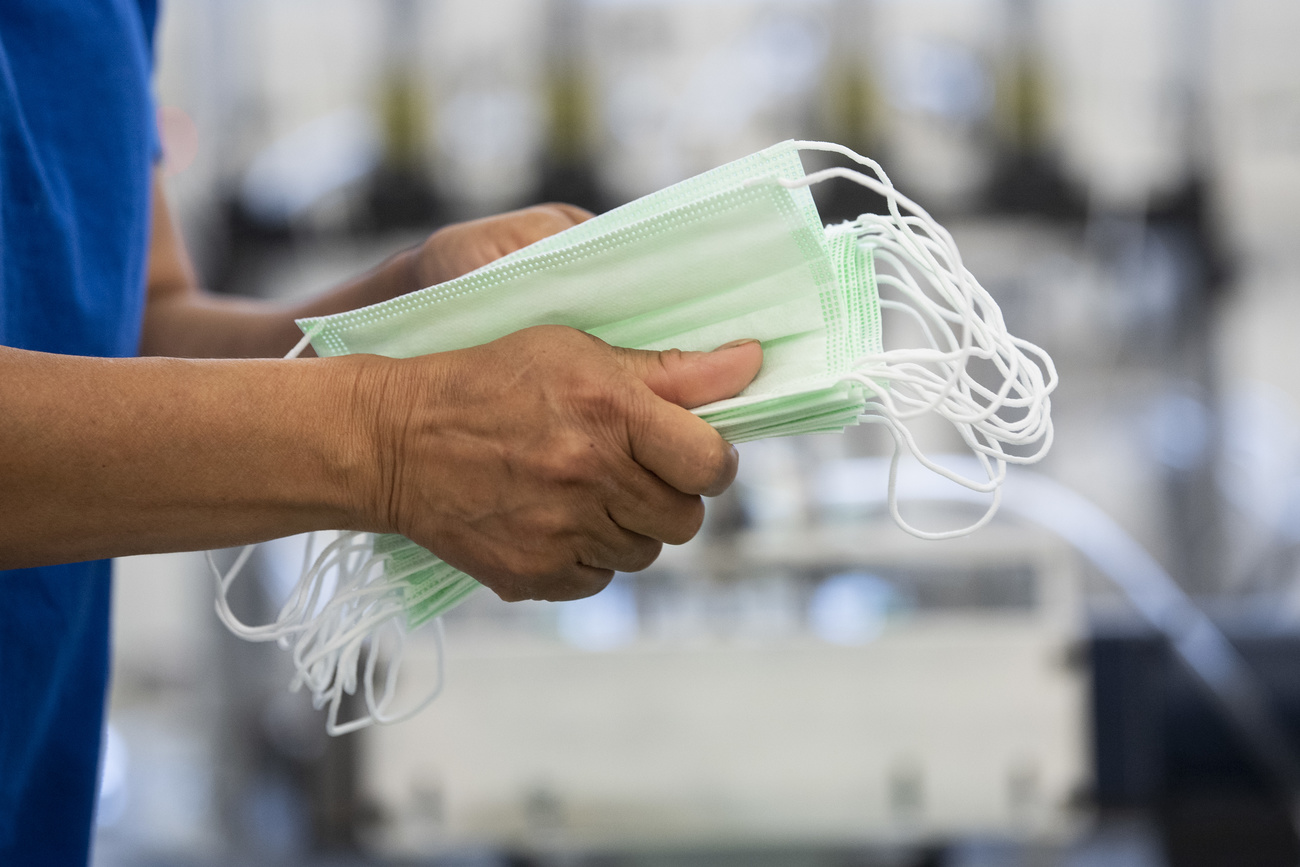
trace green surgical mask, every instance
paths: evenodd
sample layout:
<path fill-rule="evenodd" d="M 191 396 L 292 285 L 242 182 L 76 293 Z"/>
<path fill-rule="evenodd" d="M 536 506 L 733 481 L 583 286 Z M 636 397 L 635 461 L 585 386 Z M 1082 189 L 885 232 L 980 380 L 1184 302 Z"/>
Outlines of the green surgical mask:
<path fill-rule="evenodd" d="M 869 252 L 861 249 L 852 231 L 825 231 L 806 187 L 787 189 L 777 179 L 804 177 L 797 150 L 788 142 L 658 192 L 541 241 L 460 278 L 368 308 L 300 322 L 320 356 L 362 352 L 401 358 L 479 345 L 530 325 L 559 324 L 581 329 L 614 345 L 640 349 L 710 350 L 733 339 L 754 338 L 763 343 L 765 363 L 757 378 L 735 399 L 698 410 L 733 442 L 769 436 L 842 429 L 861 413 L 866 398 L 861 389 L 836 386 L 858 358 L 880 350 L 880 317 Z M 821 414 L 806 412 L 808 393 L 818 394 L 823 405 Z"/>
<path fill-rule="evenodd" d="M 968 532 L 991 519 L 1007 463 L 1035 461 L 1051 443 L 1049 394 L 1055 385 L 1055 370 L 1043 351 L 1008 334 L 997 306 L 964 267 L 949 233 L 895 189 L 877 164 L 835 144 L 785 142 L 637 200 L 531 245 L 457 279 L 359 310 L 299 322 L 319 356 L 365 353 L 404 357 L 476 346 L 529 326 L 554 323 L 581 329 L 614 345 L 640 349 L 709 350 L 736 339 L 757 338 L 764 348 L 764 367 L 741 394 L 694 410 L 730 441 L 837 431 L 862 421 L 886 425 L 895 440 L 895 458 L 908 451 L 931 469 L 969 487 L 994 494 L 989 510 L 973 527 L 937 532 L 918 531 L 902 519 L 890 485 L 890 509 L 898 524 L 916 535 L 936 539 Z M 219 577 L 218 612 L 231 628 L 251 639 L 294 641 L 297 685 L 311 689 L 318 707 L 329 703 L 331 733 L 391 720 L 392 679 L 377 700 L 372 681 L 377 640 L 372 641 L 363 683 L 370 715 L 340 726 L 336 713 L 343 694 L 358 689 L 356 670 L 362 643 L 378 629 L 391 628 L 397 637 L 451 609 L 480 585 L 404 537 L 345 535 L 321 553 L 274 625 L 254 629 L 238 623 L 224 601 L 233 574 Z M 964 479 L 928 460 L 909 431 L 910 419 L 935 414 L 950 422 L 982 463 L 986 479 Z M 807 187 L 833 177 L 856 182 L 885 196 L 890 212 L 824 228 Z M 882 343 L 881 309 L 908 315 L 924 338 L 923 346 L 885 350 Z M 805 148 L 837 152 L 872 170 L 872 175 L 836 167 L 806 177 L 798 153 Z M 976 381 L 965 369 L 975 357 L 989 362 L 1003 380 L 993 387 Z M 1027 458 L 1003 451 L 1006 444 L 1038 446 Z M 321 601 L 328 575 L 335 584 L 330 601 Z M 1004 406 L 1016 409 L 1012 421 L 998 415 Z"/>

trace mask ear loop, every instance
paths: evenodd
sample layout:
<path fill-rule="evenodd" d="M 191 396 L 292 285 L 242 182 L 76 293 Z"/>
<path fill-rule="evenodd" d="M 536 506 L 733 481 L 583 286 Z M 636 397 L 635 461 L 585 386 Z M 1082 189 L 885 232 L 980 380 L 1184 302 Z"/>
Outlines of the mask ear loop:
<path fill-rule="evenodd" d="M 297 343 L 283 358 L 286 360 L 295 359 L 299 357 L 309 344 L 318 329 L 308 329 Z"/>
<path fill-rule="evenodd" d="M 228 596 L 230 588 L 248 561 L 257 543 L 252 543 L 243 548 L 228 571 L 223 575 L 216 563 L 212 551 L 205 551 L 205 559 L 216 583 L 216 612 L 221 620 L 234 634 L 251 641 L 283 640 L 289 633 L 280 625 L 285 613 L 281 611 L 281 617 L 274 623 L 259 627 L 248 626 L 240 621 L 229 607 Z M 316 331 L 310 328 L 297 343 L 283 358 L 288 360 L 298 358 L 309 344 Z M 303 576 L 290 599 L 291 603 L 300 597 L 304 589 L 308 586 L 306 568 Z M 306 556 L 309 557 L 313 537 L 309 537 Z"/>
<path fill-rule="evenodd" d="M 881 309 L 905 311 L 920 327 L 928 347 L 885 351 L 859 359 L 847 379 L 860 384 L 873 396 L 861 421 L 886 426 L 893 440 L 888 496 L 890 515 L 908 533 L 928 540 L 963 536 L 987 524 L 999 507 L 1007 463 L 1026 464 L 1041 460 L 1053 442 L 1049 395 L 1058 384 L 1055 367 L 1045 350 L 1008 333 L 998 305 L 963 264 L 952 235 L 915 202 L 898 192 L 879 163 L 835 143 L 796 141 L 794 148 L 836 153 L 870 169 L 875 178 L 849 168 L 833 167 L 796 179 L 774 179 L 790 190 L 837 178 L 852 181 L 885 197 L 889 216 L 867 214 L 846 225 L 892 274 L 877 272 L 877 283 L 899 292 L 905 302 L 881 299 Z M 994 496 L 986 512 L 973 524 L 956 530 L 932 532 L 913 527 L 901 516 L 897 501 L 897 469 L 904 449 L 931 471 L 969 489 Z M 925 455 L 905 422 L 935 412 L 952 424 L 985 471 L 985 481 L 969 478 L 940 465 Z M 968 362 L 977 358 L 990 362 L 1002 381 L 994 391 L 967 374 Z M 1004 407 L 1025 410 L 1020 418 L 1011 422 L 998 415 Z M 1028 455 L 1008 454 L 1006 445 L 1036 446 Z M 924 289 L 915 274 L 925 279 Z"/>
<path fill-rule="evenodd" d="M 405 645 L 402 574 L 386 574 L 387 555 L 375 556 L 369 534 L 346 531 L 323 548 L 313 561 L 315 534 L 308 534 L 300 578 L 273 623 L 257 626 L 242 623 L 231 609 L 228 598 L 231 586 L 249 560 L 257 544 L 245 545 L 224 575 L 210 550 L 204 555 L 216 583 L 215 612 L 226 627 L 243 639 L 260 642 L 274 641 L 287 650 L 292 645 L 295 674 L 289 685 L 293 691 L 307 687 L 317 710 L 329 705 L 326 730 L 332 735 L 344 734 L 373 724 L 397 722 L 413 716 L 438 697 L 445 682 L 444 632 L 440 619 L 435 621 L 438 670 L 435 688 L 413 707 L 399 714 L 387 713 L 395 693 Z M 336 721 L 344 694 L 355 694 L 361 649 L 369 641 L 362 684 L 368 715 L 340 724 Z M 388 662 L 383 693 L 376 701 L 373 681 L 378 658 L 379 635 L 389 625 L 398 639 Z M 283 358 L 296 359 L 308 346 L 315 332 L 309 330 Z M 328 601 L 324 601 L 330 574 L 335 577 Z"/>
<path fill-rule="evenodd" d="M 852 225 L 865 240 L 873 235 L 892 235 L 893 246 L 902 248 L 903 257 L 912 260 L 942 298 L 951 305 L 963 328 L 962 349 L 968 349 L 972 325 L 994 325 L 998 336 L 1031 348 L 1051 366 L 1051 361 L 1042 350 L 1008 334 L 996 303 L 962 264 L 960 253 L 949 232 L 914 201 L 897 191 L 879 163 L 836 143 L 800 141 L 792 144 L 798 149 L 837 153 L 871 169 L 878 177 L 873 178 L 851 169 L 833 167 L 799 179 L 776 179 L 781 185 L 791 189 L 820 183 L 831 178 L 844 178 L 872 190 L 885 197 L 892 220 L 887 220 L 877 215 L 864 215 Z M 1003 400 L 1017 372 L 1003 368 L 1004 382 L 998 397 Z M 987 407 L 978 415 L 981 419 L 991 417 L 1000 408 L 999 404 Z M 919 292 L 916 300 L 923 305 L 945 313 Z M 1014 352 L 1009 356 L 1013 365 L 1019 365 L 1021 354 Z M 941 277 L 957 279 L 956 287 L 949 287 Z M 915 215 L 907 218 L 900 211 L 900 204 Z M 957 376 L 964 372 L 963 364 L 952 369 Z M 925 230 L 925 236 L 917 235 L 912 226 Z M 991 359 L 1001 368 L 1001 359 L 995 354 Z M 925 408 L 924 413 L 937 408 L 936 402 Z M 976 309 L 976 302 L 986 313 L 981 317 Z M 950 387 L 956 384 L 954 375 L 947 380 Z M 940 263 L 938 257 L 946 258 L 946 263 Z"/>
<path fill-rule="evenodd" d="M 433 621 L 437 660 L 437 678 L 434 688 L 409 709 L 395 715 L 387 711 L 394 698 L 406 644 L 404 579 L 421 570 L 418 564 L 398 573 L 387 569 L 391 555 L 371 555 L 361 566 L 340 566 L 365 577 L 346 593 L 337 595 L 315 619 L 309 631 L 300 638 L 294 650 L 294 663 L 297 673 L 289 688 L 296 690 L 306 685 L 312 693 L 314 706 L 319 709 L 328 704 L 327 733 L 339 736 L 377 723 L 386 724 L 405 720 L 421 711 L 439 696 L 445 683 L 444 632 L 440 617 Z M 360 680 L 368 713 L 345 723 L 337 722 L 343 695 L 357 693 L 357 673 L 363 648 L 367 656 Z M 382 635 L 386 628 L 392 628 L 397 644 L 388 655 L 383 694 L 376 700 L 374 682 Z"/>
<path fill-rule="evenodd" d="M 377 703 L 374 698 L 373 678 L 375 654 L 373 647 L 368 659 L 365 681 L 367 705 L 375 722 L 381 724 L 390 724 L 404 721 L 416 715 L 439 697 L 445 685 L 445 636 L 443 623 L 440 617 L 433 620 L 437 660 L 437 677 L 435 686 L 425 697 L 408 709 L 399 713 L 389 715 L 386 711 L 394 696 L 397 678 L 396 662 L 400 660 L 404 647 L 406 632 L 399 624 L 394 628 L 399 647 L 390 657 L 383 696 Z"/>

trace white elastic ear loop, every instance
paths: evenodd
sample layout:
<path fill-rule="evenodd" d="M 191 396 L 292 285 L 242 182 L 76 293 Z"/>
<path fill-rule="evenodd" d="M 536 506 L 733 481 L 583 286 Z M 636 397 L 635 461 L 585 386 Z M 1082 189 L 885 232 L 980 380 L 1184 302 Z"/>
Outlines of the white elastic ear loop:
<path fill-rule="evenodd" d="M 292 658 L 296 671 L 290 689 L 308 688 L 315 708 L 329 707 L 326 725 L 328 734 L 340 735 L 378 723 L 384 724 L 401 721 L 414 715 L 438 697 L 445 681 L 444 640 L 441 618 L 434 620 L 438 673 L 435 687 L 415 705 L 400 713 L 389 713 L 388 708 L 393 700 L 406 644 L 405 610 L 402 581 L 422 568 L 418 563 L 396 572 L 387 571 L 388 555 L 372 555 L 361 560 L 345 548 L 323 551 L 312 570 L 319 576 L 334 568 L 338 574 L 335 596 L 302 627 L 295 641 Z M 365 643 L 370 642 L 361 681 L 368 714 L 345 723 L 337 722 L 343 696 L 358 691 L 357 672 Z M 397 642 L 389 656 L 383 694 L 376 700 L 373 681 L 380 651 L 380 639 L 385 629 L 391 627 Z"/>
<path fill-rule="evenodd" d="M 227 573 L 223 576 L 217 566 L 211 551 L 205 552 L 205 559 L 217 583 L 216 612 L 222 621 L 232 632 L 246 639 L 255 641 L 274 640 L 281 637 L 277 623 L 259 627 L 250 627 L 238 620 L 229 607 L 228 600 L 229 588 L 248 560 L 257 543 L 253 543 L 244 547 Z M 297 358 L 306 348 L 314 335 L 314 330 L 309 330 L 283 358 L 288 360 Z"/>
<path fill-rule="evenodd" d="M 316 706 L 321 708 L 326 700 L 330 706 L 326 726 L 328 735 L 336 736 L 356 731 L 374 724 L 391 724 L 407 720 L 422 711 L 441 694 L 445 683 L 445 635 L 441 617 L 433 620 L 437 665 L 435 686 L 418 702 L 400 713 L 388 713 L 388 708 L 395 696 L 398 675 L 405 651 L 406 635 L 405 628 L 399 619 L 392 619 L 376 628 L 369 637 L 370 642 L 362 682 L 367 714 L 344 723 L 338 723 L 337 719 L 344 693 L 353 694 L 356 684 L 337 678 Z M 397 645 L 389 655 L 383 693 L 377 701 L 374 689 L 374 679 L 379 653 L 379 639 L 383 626 L 392 626 Z M 340 659 L 341 665 L 344 660 L 355 669 L 357 656 L 345 656 Z"/>
<path fill-rule="evenodd" d="M 315 330 L 308 330 L 298 342 L 283 358 L 286 360 L 297 358 L 306 348 L 315 334 Z"/>
<path fill-rule="evenodd" d="M 834 177 L 853 181 L 884 196 L 893 217 L 893 234 L 914 257 L 924 260 L 921 264 L 927 266 L 931 276 L 946 274 L 957 280 L 959 288 L 965 290 L 958 299 L 943 291 L 941 285 L 934 286 L 949 303 L 967 308 L 977 303 L 992 317 L 1004 342 L 1034 353 L 1043 361 L 1049 372 L 1049 381 L 1044 387 L 1048 393 L 1055 388 L 1056 372 L 1049 356 L 1040 347 L 1006 333 L 999 307 L 962 264 L 960 252 L 947 229 L 936 221 L 919 205 L 896 189 L 879 163 L 835 142 L 795 141 L 794 146 L 801 150 L 814 150 L 837 153 L 871 169 L 878 177 L 873 178 L 851 169 L 832 167 L 798 179 L 777 179 L 778 183 L 790 189 L 815 184 Z M 961 317 L 963 327 L 986 322 L 985 317 Z M 913 225 L 923 228 L 930 237 L 920 239 L 909 229 Z M 940 266 L 935 254 L 951 257 L 946 267 Z M 900 203 L 916 216 L 904 217 L 899 210 Z M 1022 355 L 1014 353 L 1010 356 L 1013 364 L 1019 364 Z M 1014 371 L 1004 371 L 1008 380 L 1014 379 Z"/>
<path fill-rule="evenodd" d="M 851 169 L 834 167 L 819 171 L 800 179 L 778 179 L 779 183 L 791 189 L 801 186 L 809 186 L 833 178 L 844 178 L 874 191 L 885 198 L 894 223 L 900 230 L 900 239 L 913 255 L 923 260 L 937 273 L 944 270 L 925 247 L 907 227 L 914 222 L 923 227 L 951 256 L 950 269 L 959 276 L 963 284 L 974 280 L 962 265 L 960 254 L 947 229 L 931 217 L 925 209 L 896 189 L 879 163 L 839 144 L 813 141 L 795 141 L 794 146 L 800 150 L 813 150 L 836 153 L 870 169 L 877 176 L 873 178 Z M 904 217 L 899 208 L 900 204 L 913 213 L 915 218 Z"/>
<path fill-rule="evenodd" d="M 876 179 L 848 168 L 832 167 L 798 179 L 776 179 L 790 190 L 835 178 L 848 179 L 885 197 L 891 218 L 865 214 L 849 226 L 897 275 L 878 274 L 877 282 L 899 291 L 914 307 L 882 299 L 881 308 L 906 311 L 920 326 L 930 349 L 894 350 L 860 360 L 852 377 L 875 396 L 868 408 L 879 414 L 862 420 L 887 426 L 894 441 L 889 487 L 890 516 L 907 532 L 928 539 L 953 538 L 985 526 L 998 508 L 1007 462 L 1032 463 L 1045 454 L 1053 439 L 1048 396 L 1058 381 L 1051 358 L 1039 347 L 1009 334 L 996 303 L 963 265 L 952 235 L 917 204 L 896 190 L 880 164 L 836 143 L 794 142 L 796 148 L 837 153 L 873 170 Z M 989 508 L 974 525 L 953 531 L 927 532 L 911 526 L 900 516 L 895 495 L 898 460 L 904 447 L 928 469 L 974 491 L 994 494 Z M 935 411 L 953 424 L 986 471 L 987 481 L 971 480 L 926 458 L 904 421 Z M 976 357 L 990 361 L 1003 379 L 995 392 L 968 375 L 967 362 Z M 1026 457 L 1006 453 L 1003 444 L 1035 444 L 1039 447 Z M 929 288 L 952 309 L 941 307 L 917 284 L 912 268 L 923 276 Z M 1010 423 L 997 415 L 1003 407 L 1025 408 L 1025 416 Z M 1026 351 L 1039 358 L 1048 375 L 1026 355 Z M 893 384 L 893 389 L 881 389 L 881 381 Z M 899 205 L 916 215 L 904 217 Z M 939 374 L 925 365 L 939 366 Z"/>
<path fill-rule="evenodd" d="M 394 697 L 397 679 L 397 669 L 404 651 L 406 632 L 399 624 L 394 629 L 398 644 L 397 651 L 390 655 L 383 696 L 377 702 L 374 697 L 373 678 L 377 654 L 373 643 L 367 661 L 367 669 L 365 675 L 365 697 L 370 715 L 375 723 L 388 724 L 400 722 L 413 717 L 425 708 L 441 694 L 445 681 L 444 627 L 440 617 L 433 620 L 437 660 L 437 677 L 435 687 L 416 704 L 402 712 L 390 714 L 385 712 Z"/>
<path fill-rule="evenodd" d="M 891 456 L 888 481 L 887 500 L 891 517 L 899 527 L 909 534 L 925 540 L 942 540 L 962 537 L 980 529 L 989 523 L 1000 508 L 1002 496 L 1001 478 L 991 486 L 992 500 L 981 517 L 971 525 L 947 531 L 926 531 L 913 526 L 902 517 L 897 500 L 897 476 L 904 445 L 900 440 L 900 427 L 895 421 L 884 416 L 865 416 L 862 422 L 884 425 L 895 439 L 895 447 Z M 918 458 L 927 468 L 965 487 L 972 487 L 965 484 L 966 480 L 947 469 L 924 458 Z M 976 455 L 983 461 L 992 481 L 993 475 L 986 458 Z M 1005 464 L 999 461 L 999 475 L 1004 478 Z"/>
<path fill-rule="evenodd" d="M 216 564 L 212 551 L 205 551 L 206 562 L 215 579 L 217 587 L 215 604 L 216 612 L 223 623 L 234 633 L 247 640 L 273 640 L 279 637 L 278 624 L 259 627 L 250 627 L 238 620 L 229 607 L 228 598 L 229 588 L 251 556 L 255 546 L 249 545 L 243 548 L 228 571 L 224 576 Z"/>
<path fill-rule="evenodd" d="M 426 707 L 441 694 L 445 680 L 444 635 L 440 617 L 434 621 L 438 663 L 436 687 L 412 708 L 395 715 L 387 712 L 393 698 L 405 645 L 404 610 L 390 581 L 406 576 L 381 576 L 372 583 L 366 576 L 387 557 L 370 557 L 350 569 L 347 563 L 372 549 L 362 533 L 344 532 L 322 550 L 312 563 L 314 534 L 308 534 L 301 577 L 274 622 L 260 626 L 246 625 L 235 616 L 228 603 L 229 589 L 250 558 L 256 543 L 245 546 L 223 576 L 210 550 L 204 554 L 217 586 L 215 608 L 220 620 L 235 634 L 250 641 L 276 641 L 287 648 L 295 637 L 293 656 L 296 671 L 290 689 L 307 687 L 317 708 L 330 704 L 326 731 L 337 736 L 377 723 L 391 723 L 408 719 Z M 371 640 L 362 684 L 369 714 L 341 725 L 336 721 L 343 694 L 356 692 L 356 672 L 361 646 L 368 636 Z M 388 662 L 384 693 L 376 702 L 373 683 L 380 631 L 391 624 L 398 643 Z M 295 359 L 306 349 L 315 333 L 308 331 L 284 358 Z M 328 574 L 335 573 L 334 595 L 323 607 L 320 602 Z"/>
<path fill-rule="evenodd" d="M 909 257 L 925 260 L 916 263 L 931 279 L 933 286 L 943 298 L 960 311 L 964 308 L 976 313 L 975 306 L 984 308 L 985 316 L 961 316 L 963 327 L 991 322 L 997 326 L 994 343 L 1002 348 L 1018 347 L 1037 354 L 1049 369 L 1048 392 L 1055 386 L 1055 371 L 1050 359 L 1040 348 L 1006 333 L 1000 311 L 987 293 L 961 264 L 960 253 L 948 232 L 917 204 L 896 190 L 878 163 L 835 143 L 796 142 L 797 147 L 839 153 L 873 169 L 879 175 L 879 181 L 849 169 L 831 168 L 800 179 L 779 179 L 781 184 L 790 188 L 818 183 L 831 177 L 845 178 L 875 191 L 887 198 L 894 225 L 878 223 L 873 227 L 861 225 L 861 220 L 882 219 L 873 215 L 864 215 L 856 225 L 865 230 L 890 228 L 895 240 L 901 243 Z M 1022 356 L 1019 352 L 1007 352 L 1012 368 L 1008 369 L 997 352 L 991 358 L 1005 376 L 1004 387 L 999 394 L 1005 397 L 1005 385 L 1016 380 Z M 955 280 L 962 292 L 958 298 L 945 291 L 942 281 L 935 282 L 935 278 L 944 274 Z M 909 228 L 914 225 L 925 230 L 929 237 L 919 239 Z M 899 203 L 914 212 L 916 217 L 903 217 L 898 210 Z M 950 319 L 948 312 L 938 308 L 936 312 Z M 937 258 L 949 259 L 942 266 Z"/>
<path fill-rule="evenodd" d="M 842 154 L 870 168 L 878 174 L 879 180 L 847 168 L 833 167 L 796 179 L 776 178 L 776 182 L 789 189 L 810 186 L 834 178 L 849 180 L 880 194 L 886 199 L 889 210 L 894 219 L 891 227 L 895 238 L 908 256 L 920 262 L 922 273 L 937 275 L 946 272 L 925 244 L 920 243 L 907 227 L 908 221 L 899 210 L 900 203 L 916 214 L 922 225 L 938 239 L 945 241 L 956 265 L 960 267 L 960 257 L 947 231 L 917 204 L 896 190 L 879 164 L 844 147 L 830 143 L 796 142 L 795 146 L 801 149 L 824 150 Z M 967 351 L 971 341 L 970 325 L 976 317 L 963 315 L 960 348 Z M 945 300 L 954 305 L 968 306 L 962 302 L 969 294 L 969 287 L 964 285 L 960 289 L 966 290 L 961 296 L 953 297 L 944 291 Z M 945 391 L 955 387 L 962 367 L 954 366 L 946 384 Z M 923 413 L 937 408 L 943 397 L 936 397 L 933 405 L 919 412 Z M 920 304 L 934 304 L 922 295 L 917 299 Z M 968 273 L 961 269 L 961 278 L 964 284 L 969 278 Z M 764 179 L 755 179 L 749 183 L 758 183 Z"/>
<path fill-rule="evenodd" d="M 936 409 L 946 400 L 950 408 L 943 415 L 955 424 L 981 425 L 988 422 L 1008 431 L 1034 427 L 1041 422 L 1037 410 L 1043 385 L 1040 372 L 1021 358 L 1009 339 L 998 339 L 996 350 L 990 351 L 974 348 L 958 353 L 938 351 L 929 325 L 918 314 L 913 316 L 922 326 L 932 350 L 895 350 L 860 360 L 859 367 L 879 379 L 906 383 L 920 390 L 935 392 L 923 402 L 908 397 L 905 391 L 883 396 L 889 402 L 900 419 L 914 417 Z M 1003 376 L 1003 385 L 996 394 L 969 377 L 962 366 L 973 357 L 992 360 Z M 923 368 L 925 364 L 952 365 L 959 378 L 956 388 L 962 399 L 958 404 L 952 401 L 951 376 L 938 383 L 934 374 Z M 1028 407 L 1030 411 L 1019 422 L 1003 422 L 995 413 L 1003 407 Z M 906 296 L 912 294 L 905 283 L 880 272 L 877 283 L 901 290 Z M 882 309 L 907 310 L 883 298 Z M 954 337 L 942 322 L 935 322 L 951 343 Z M 902 411 L 895 405 L 899 400 L 915 408 Z M 985 399 L 987 406 L 979 407 L 971 393 Z M 1003 354 L 1011 356 L 1010 364 L 1002 362 Z M 1031 378 L 1027 384 L 1021 381 L 1022 374 Z M 982 335 L 978 342 L 983 346 L 987 341 Z M 962 412 L 963 406 L 973 411 Z"/>

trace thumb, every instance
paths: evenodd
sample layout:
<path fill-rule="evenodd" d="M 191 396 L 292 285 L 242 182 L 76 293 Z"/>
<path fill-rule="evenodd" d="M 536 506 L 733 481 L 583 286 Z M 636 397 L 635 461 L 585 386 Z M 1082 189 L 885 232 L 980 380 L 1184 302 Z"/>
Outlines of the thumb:
<path fill-rule="evenodd" d="M 751 382 L 758 373 L 762 363 L 762 349 L 759 341 L 751 339 L 731 342 L 710 352 L 670 350 L 650 351 L 616 348 L 619 361 L 625 368 L 640 379 L 660 398 L 688 409 L 734 396 Z"/>

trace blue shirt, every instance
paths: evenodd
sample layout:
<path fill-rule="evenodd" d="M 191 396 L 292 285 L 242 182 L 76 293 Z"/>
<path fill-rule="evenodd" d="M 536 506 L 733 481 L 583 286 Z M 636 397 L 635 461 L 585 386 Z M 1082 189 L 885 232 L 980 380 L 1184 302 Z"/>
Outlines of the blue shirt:
<path fill-rule="evenodd" d="M 139 342 L 149 230 L 150 174 L 155 146 L 153 109 L 149 91 L 150 54 L 157 0 L 3 0 L 0 4 L 0 344 L 29 350 L 97 356 L 134 356 Z M 93 819 L 108 666 L 110 563 L 103 561 L 0 573 L 0 865 L 85 865 Z"/>

